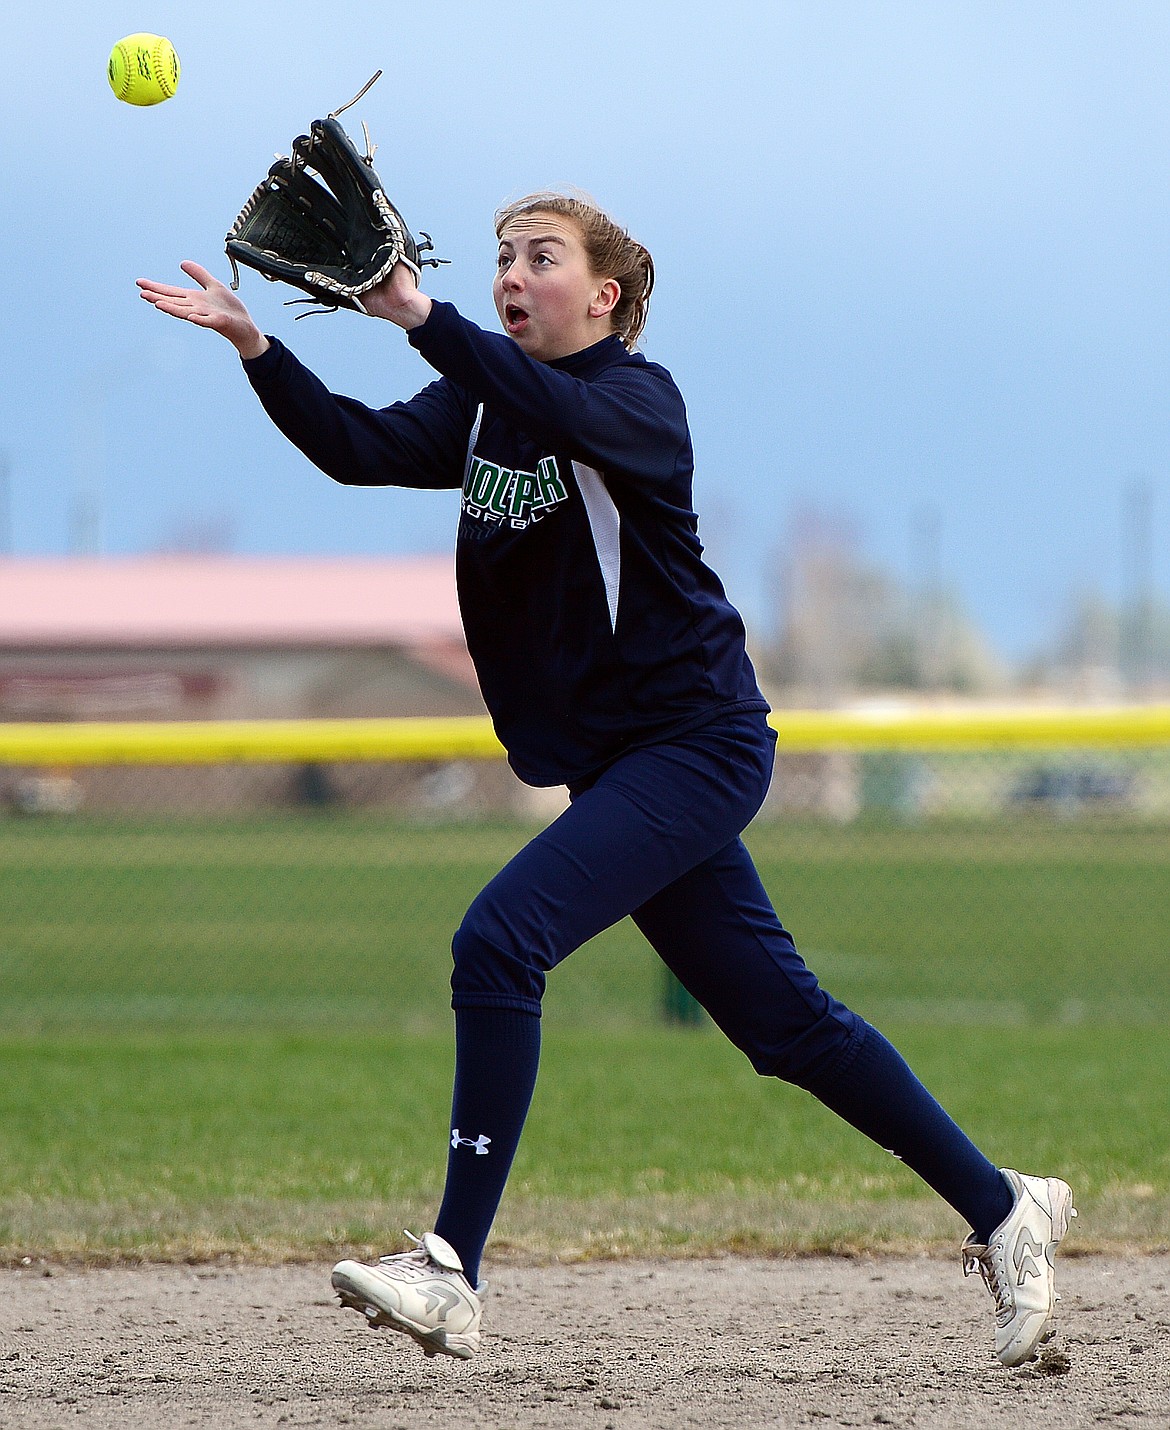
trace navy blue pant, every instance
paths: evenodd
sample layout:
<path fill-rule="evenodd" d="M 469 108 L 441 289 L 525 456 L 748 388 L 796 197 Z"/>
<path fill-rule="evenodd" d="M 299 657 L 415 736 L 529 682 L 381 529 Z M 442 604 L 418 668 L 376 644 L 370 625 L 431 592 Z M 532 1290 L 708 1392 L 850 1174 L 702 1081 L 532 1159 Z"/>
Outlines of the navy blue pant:
<path fill-rule="evenodd" d="M 474 901 L 454 939 L 453 1007 L 498 1007 L 539 1014 L 547 972 L 588 939 L 630 914 L 655 951 L 759 1072 L 801 1083 L 830 1070 L 865 1035 L 862 1021 L 822 990 L 777 917 L 739 834 L 761 806 L 771 777 L 775 737 L 762 712 L 738 713 L 664 743 L 632 751 L 584 787 L 571 789 L 571 807 L 512 859 Z"/>
<path fill-rule="evenodd" d="M 901 1158 L 954 1206 L 984 1241 L 1011 1209 L 1011 1193 L 998 1171 L 941 1108 L 882 1034 L 822 990 L 779 921 L 739 835 L 766 796 L 775 739 L 762 714 L 740 713 L 664 743 L 626 754 L 588 785 L 573 789 L 570 808 L 514 857 L 475 899 L 454 939 L 453 1004 L 456 1011 L 456 1073 L 447 1179 L 436 1230 L 453 1244 L 473 1281 L 523 1125 L 537 1074 L 541 1001 L 547 972 L 592 936 L 629 914 L 663 960 L 759 1071 L 804 1087 L 864 1134 Z"/>

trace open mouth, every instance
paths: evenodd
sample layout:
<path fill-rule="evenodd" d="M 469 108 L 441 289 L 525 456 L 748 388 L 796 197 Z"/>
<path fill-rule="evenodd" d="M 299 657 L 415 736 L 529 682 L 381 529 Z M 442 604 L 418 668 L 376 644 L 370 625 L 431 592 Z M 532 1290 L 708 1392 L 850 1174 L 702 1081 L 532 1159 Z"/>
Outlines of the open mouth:
<path fill-rule="evenodd" d="M 505 308 L 505 326 L 509 334 L 515 335 L 522 331 L 528 322 L 529 316 L 526 310 L 514 304 L 508 304 Z"/>

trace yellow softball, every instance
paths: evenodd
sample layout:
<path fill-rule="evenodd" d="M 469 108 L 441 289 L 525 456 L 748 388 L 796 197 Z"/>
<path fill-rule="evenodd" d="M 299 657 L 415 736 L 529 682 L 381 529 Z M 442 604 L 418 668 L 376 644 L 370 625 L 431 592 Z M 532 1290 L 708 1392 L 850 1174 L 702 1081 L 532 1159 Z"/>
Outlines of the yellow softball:
<path fill-rule="evenodd" d="M 108 64 L 108 77 L 111 88 L 119 100 L 136 106 L 150 106 L 171 98 L 176 91 L 180 75 L 179 60 L 169 39 L 149 33 L 136 33 L 121 39 L 112 49 Z"/>

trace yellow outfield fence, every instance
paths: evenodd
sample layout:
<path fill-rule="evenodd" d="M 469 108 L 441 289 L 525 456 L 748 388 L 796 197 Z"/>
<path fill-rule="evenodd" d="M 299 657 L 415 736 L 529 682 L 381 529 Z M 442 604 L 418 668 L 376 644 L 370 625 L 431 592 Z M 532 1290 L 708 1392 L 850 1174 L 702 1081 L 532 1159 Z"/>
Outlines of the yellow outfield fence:
<path fill-rule="evenodd" d="M 160 722 L 0 723 L 0 764 L 20 766 L 52 765 L 56 767 L 136 764 L 324 763 L 475 760 L 500 758 L 504 753 L 486 717 L 426 717 L 422 718 L 266 720 Z M 780 710 L 770 716 L 782 752 L 793 754 L 840 751 L 943 752 L 1056 749 L 1139 749 L 1170 745 L 1170 705 L 1079 708 L 1041 707 L 911 711 L 889 708 L 824 711 Z"/>
<path fill-rule="evenodd" d="M 503 757 L 503 750 L 486 717 L 429 717 L 423 718 L 265 720 L 236 720 L 201 722 L 101 722 L 0 724 L 0 763 L 69 766 L 134 764 L 323 763 L 333 762 L 438 761 Z"/>
<path fill-rule="evenodd" d="M 279 1025 L 420 1016 L 422 1006 L 445 1010 L 449 937 L 480 888 L 565 801 L 565 790 L 531 791 L 513 775 L 486 717 L 0 724 L 0 1027 L 172 1023 L 193 1029 L 246 1020 Z M 1132 983 L 1156 990 L 1149 1008 L 1164 1008 L 1170 906 L 1170 704 L 1095 708 L 1017 707 L 907 710 L 890 704 L 841 711 L 777 710 L 771 717 L 780 747 L 770 791 L 747 837 L 782 915 L 844 993 L 874 1012 L 925 1020 L 1031 1017 L 1001 991 L 1052 956 L 1099 959 L 1095 930 L 1108 929 L 1109 955 L 1153 970 Z M 584 962 L 568 1000 L 583 1018 L 635 1017 L 653 1001 L 671 1021 L 695 1021 L 700 1011 L 626 929 Z M 1141 1007 L 1148 1007 L 1131 988 L 1097 1009 Z M 402 1013 L 401 988 L 426 990 Z M 896 971 L 921 954 L 913 979 Z M 1067 1017 L 1083 1016 L 1071 993 Z"/>

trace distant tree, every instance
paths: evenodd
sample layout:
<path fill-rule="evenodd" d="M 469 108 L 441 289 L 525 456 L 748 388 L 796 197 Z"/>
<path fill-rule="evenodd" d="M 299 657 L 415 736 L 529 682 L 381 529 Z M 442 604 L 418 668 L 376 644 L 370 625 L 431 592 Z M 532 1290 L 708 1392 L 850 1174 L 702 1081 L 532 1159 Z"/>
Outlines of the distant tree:
<path fill-rule="evenodd" d="M 155 547 L 155 553 L 161 555 L 206 556 L 231 554 L 235 546 L 235 523 L 233 518 L 225 513 L 213 514 L 187 514 L 176 519 Z"/>
<path fill-rule="evenodd" d="M 1028 684 L 1052 686 L 1075 698 L 1141 697 L 1170 690 L 1170 606 L 1153 596 L 1120 608 L 1108 600 L 1096 587 L 1076 592 L 1049 646 L 1039 652 L 1025 673 Z"/>
<path fill-rule="evenodd" d="M 855 523 L 847 517 L 804 508 L 794 519 L 787 547 L 779 557 L 777 570 L 778 628 L 763 670 L 776 683 L 820 704 L 829 705 L 862 690 L 914 690 L 978 694 L 994 689 L 1003 682 L 1000 670 L 985 638 L 965 612 L 956 594 L 936 584 L 926 591 L 908 592 L 894 577 L 864 556 Z"/>

